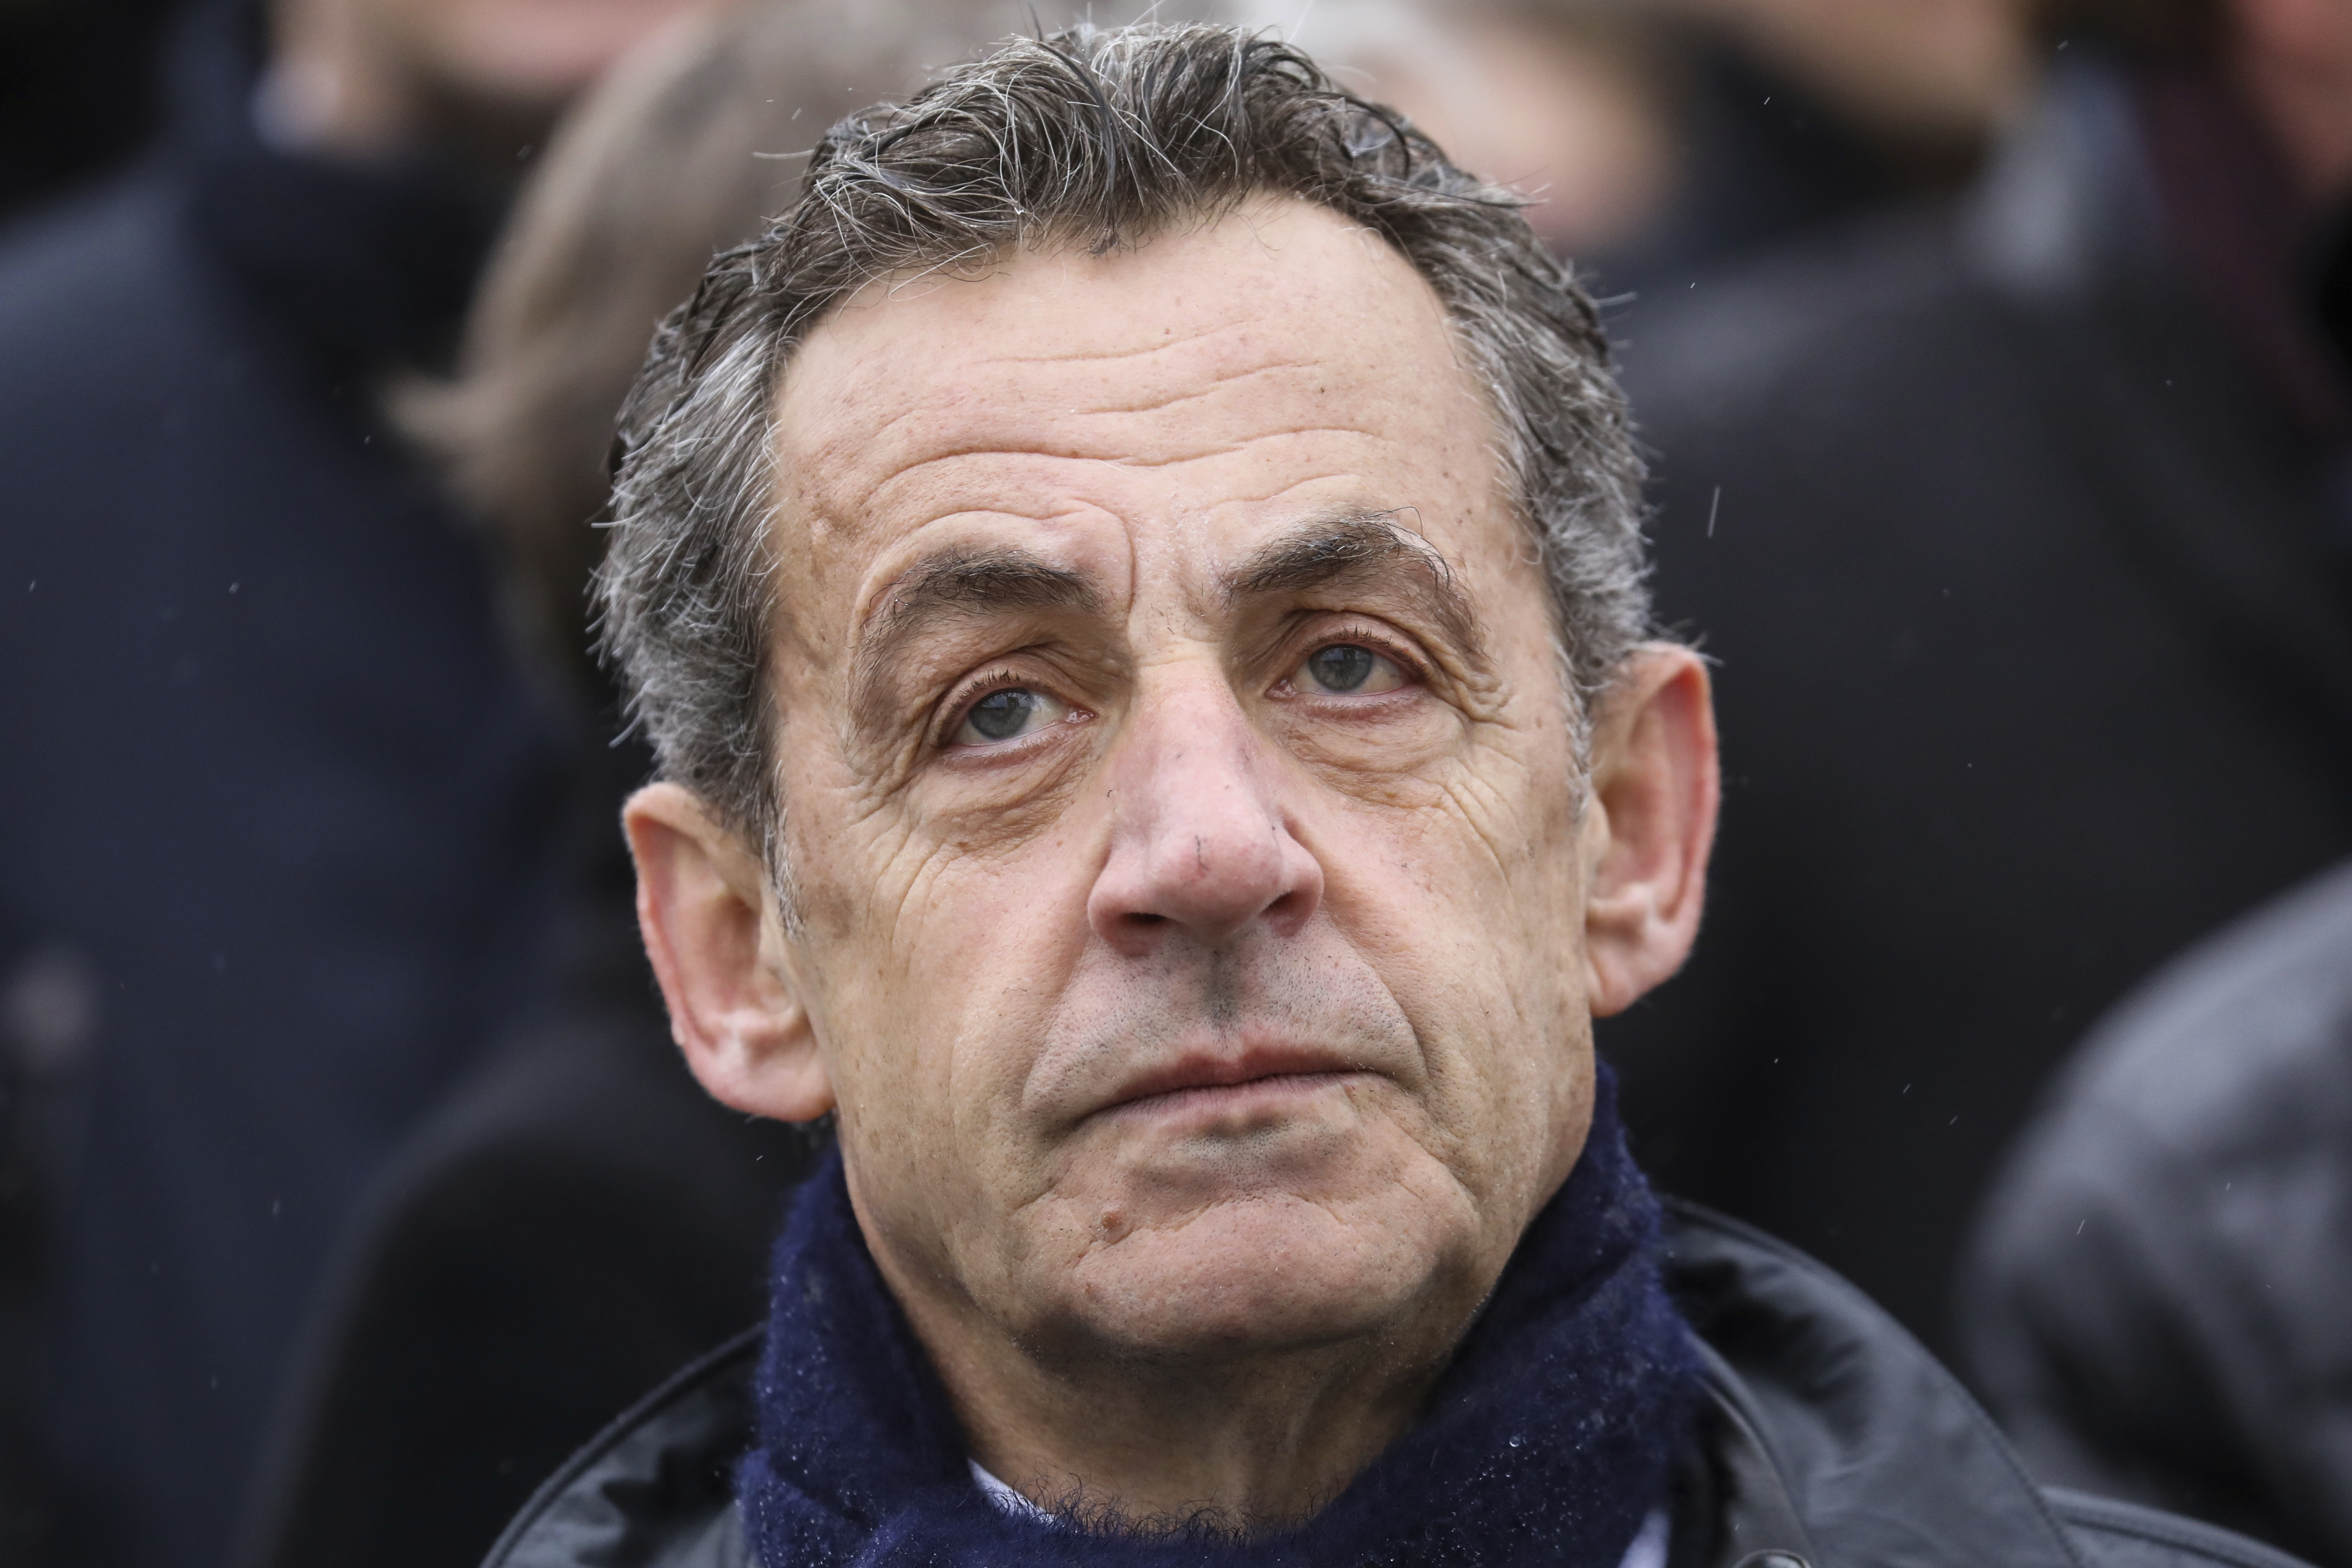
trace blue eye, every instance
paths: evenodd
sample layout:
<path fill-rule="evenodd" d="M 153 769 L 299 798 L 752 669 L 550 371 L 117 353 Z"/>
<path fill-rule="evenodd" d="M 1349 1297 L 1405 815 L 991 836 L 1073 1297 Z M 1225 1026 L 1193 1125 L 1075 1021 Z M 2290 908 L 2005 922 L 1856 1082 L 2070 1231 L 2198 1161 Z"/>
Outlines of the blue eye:
<path fill-rule="evenodd" d="M 1046 694 L 1027 688 L 1003 688 L 987 694 L 968 708 L 952 739 L 952 744 L 986 746 L 1014 739 L 1066 716 L 1066 706 Z"/>
<path fill-rule="evenodd" d="M 1353 644 L 1339 644 L 1318 650 L 1307 660 L 1307 668 L 1318 685 L 1330 692 L 1351 692 L 1363 685 L 1375 670 L 1376 657 L 1369 650 Z"/>
<path fill-rule="evenodd" d="M 1367 695 L 1396 690 L 1406 684 L 1406 675 L 1394 662 L 1360 644 L 1337 643 L 1317 649 L 1306 658 L 1292 677 L 1295 688 L 1329 695 Z"/>

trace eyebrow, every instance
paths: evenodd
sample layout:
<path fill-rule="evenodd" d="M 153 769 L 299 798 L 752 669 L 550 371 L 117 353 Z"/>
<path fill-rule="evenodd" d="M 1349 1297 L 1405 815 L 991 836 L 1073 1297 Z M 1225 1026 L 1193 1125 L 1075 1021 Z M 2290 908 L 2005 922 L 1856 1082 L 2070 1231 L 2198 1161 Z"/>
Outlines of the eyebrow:
<path fill-rule="evenodd" d="M 1229 604 L 1246 599 L 1296 595 L 1392 574 L 1399 565 L 1416 569 L 1404 575 L 1417 606 L 1472 660 L 1483 660 L 1485 637 L 1473 604 L 1435 548 L 1395 520 L 1397 513 L 1349 510 L 1305 521 L 1271 541 L 1226 574 L 1224 587 Z"/>
<path fill-rule="evenodd" d="M 887 725 L 890 706 L 889 677 L 908 647 L 943 620 L 1037 611 L 1090 612 L 1099 608 L 1098 595 L 1079 574 L 1019 549 L 956 548 L 919 559 L 894 581 L 866 622 L 874 629 L 856 660 L 851 709 L 859 727 L 870 732 Z"/>

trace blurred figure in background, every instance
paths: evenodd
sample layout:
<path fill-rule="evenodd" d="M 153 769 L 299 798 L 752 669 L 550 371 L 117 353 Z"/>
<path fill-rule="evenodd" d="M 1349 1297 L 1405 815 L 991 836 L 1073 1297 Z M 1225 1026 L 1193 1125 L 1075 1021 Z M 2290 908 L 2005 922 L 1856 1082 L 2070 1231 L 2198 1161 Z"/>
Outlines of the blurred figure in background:
<path fill-rule="evenodd" d="M 1650 0 L 1685 42 L 1685 60 L 1680 123 L 1684 174 L 1670 207 L 1612 268 L 1613 283 L 1654 299 L 1687 289 L 1703 267 L 1895 202 L 1950 195 L 1974 173 L 1989 144 L 2021 111 L 2032 83 L 2031 57 L 2019 13 L 2023 0 Z M 1639 300 L 1619 330 L 1638 334 Z"/>
<path fill-rule="evenodd" d="M 1994 1159 L 2083 1024 L 2194 936 L 2352 852 L 2352 400 L 2340 302 L 2347 275 L 2342 212 L 2352 189 L 2352 5 L 2344 0 L 2132 0 L 2052 10 L 2040 20 L 2056 65 L 2038 104 L 1959 211 L 1884 221 L 1720 277 L 1639 318 L 1625 356 L 1636 413 L 1657 453 L 1659 608 L 1721 659 L 1719 705 L 1731 770 L 1710 920 L 1685 980 L 1601 1036 L 1626 1075 L 1630 1121 L 1667 1186 L 1757 1219 L 1843 1270 L 1943 1350 L 1955 1346 L 1948 1297 L 1958 1239 Z"/>
<path fill-rule="evenodd" d="M 633 874 L 611 803 L 651 769 L 634 737 L 580 762 L 608 778 L 574 846 L 588 887 L 566 918 L 555 995 L 404 1147 L 363 1206 L 335 1267 L 275 1432 L 238 1562 L 272 1568 L 471 1568 L 536 1487 L 617 1411 L 759 1317 L 780 1196 L 805 1169 L 808 1146 L 794 1130 L 729 1113 L 694 1084 L 674 1044 L 635 930 Z M 927 72 L 1030 23 L 1025 6 L 955 0 L 786 0 L 739 6 L 651 44 L 568 118 L 522 193 L 469 318 L 455 378 L 410 386 L 397 401 L 402 424 L 441 462 L 497 545 L 506 587 L 541 652 L 610 735 L 616 704 L 587 650 L 586 585 L 601 553 L 614 421 L 659 320 L 690 293 L 714 253 L 756 235 L 799 189 L 806 151 L 843 112 L 908 91 Z"/>
<path fill-rule="evenodd" d="M 2021 1142 L 1989 1201 L 1965 1282 L 1964 1318 L 1975 1375 L 2037 1479 L 2200 1515 L 2271 1542 L 2327 1568 L 2352 1566 L 2352 864 L 2341 866 L 2192 949 L 2098 1025 Z"/>
<path fill-rule="evenodd" d="M 1313 5 L 1247 3 L 1230 7 L 1231 20 L 1272 29 L 1313 52 L 1359 91 L 1392 104 L 1454 152 L 1463 165 L 1532 195 L 1528 218 L 1558 252 L 1582 260 L 1618 253 L 1654 227 L 1672 197 L 1681 170 L 1676 119 L 1679 58 L 1651 0 L 1318 0 Z"/>
<path fill-rule="evenodd" d="M 446 353 L 508 189 L 565 99 L 688 0 L 284 0 L 204 6 L 176 57 L 173 117 L 156 153 L 113 184 L 16 230 L 0 259 L 0 575 L 7 608 L 0 616 L 0 978 L 12 1076 L 47 1086 L 41 1187 L 57 1208 L 43 1339 L 9 1346 L 40 1368 L 40 1507 L 11 1511 L 7 1558 L 211 1566 L 220 1562 L 294 1329 L 341 1224 L 380 1164 L 520 999 L 552 895 L 547 843 L 572 781 L 563 731 L 502 638 L 483 555 L 398 443 L 377 396 L 387 376 Z"/>
<path fill-rule="evenodd" d="M 1319 0 L 1312 7 L 1244 0 L 1222 14 L 1296 36 L 1362 89 L 1392 102 L 1473 167 L 1536 198 L 1528 216 L 1554 247 L 1595 272 L 1604 288 L 1638 294 L 1686 287 L 1695 268 L 1895 199 L 1948 191 L 1969 174 L 1990 138 L 2018 109 L 2029 78 L 2016 0 Z"/>

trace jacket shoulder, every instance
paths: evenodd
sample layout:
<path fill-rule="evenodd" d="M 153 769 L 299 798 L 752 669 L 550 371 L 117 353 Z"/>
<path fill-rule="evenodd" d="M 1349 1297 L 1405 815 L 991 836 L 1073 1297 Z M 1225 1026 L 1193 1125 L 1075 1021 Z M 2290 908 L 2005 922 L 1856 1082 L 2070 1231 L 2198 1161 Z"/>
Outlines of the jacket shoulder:
<path fill-rule="evenodd" d="M 1794 1249 L 1729 1218 L 1669 1200 L 1665 1234 L 1666 1287 L 1697 1335 L 1722 1363 L 1728 1396 L 1759 1437 L 1804 1529 L 1831 1561 L 1900 1563 L 1906 1568 L 1961 1568 L 1968 1563 L 1999 1562 L 2014 1568 L 2077 1568 L 2064 1532 L 2000 1434 L 1946 1369 L 1858 1289 Z"/>
<path fill-rule="evenodd" d="M 1715 1358 L 1725 1400 L 1756 1436 L 1801 1526 L 1828 1561 L 1947 1568 L 1996 1562 L 2016 1568 L 2296 1568 L 2299 1560 L 2217 1527 L 2123 1502 L 2035 1486 L 1999 1430 L 1946 1369 L 1860 1291 L 1818 1262 L 1744 1224 L 1686 1204 L 1668 1201 L 1665 1273 L 1669 1291 Z"/>
<path fill-rule="evenodd" d="M 762 1333 L 754 1327 L 681 1372 L 614 1422 L 543 1484 L 490 1551 L 483 1568 L 739 1568 L 749 1563 L 732 1496 L 734 1466 L 749 1445 L 753 1424 L 751 1382 Z"/>
<path fill-rule="evenodd" d="M 2043 1134 L 2053 1144 L 2097 1134 L 2099 1116 L 2127 1124 L 2150 1142 L 2192 1159 L 2217 1162 L 2275 1155 L 2287 1129 L 2336 1147 L 2352 1107 L 2352 1082 L 2341 1043 L 2352 1036 L 2352 972 L 2342 960 L 2352 940 L 2352 862 L 2330 869 L 2196 946 L 2121 1004 L 2096 1030 L 2050 1099 L 2053 1117 L 2074 1116 Z M 2217 1038 L 2230 1040 L 2227 1051 L 2212 1049 Z"/>
<path fill-rule="evenodd" d="M 2219 1527 L 2133 1504 L 2060 1489 L 2049 1489 L 2043 1493 L 2085 1568 L 2304 1568 L 2301 1560 Z"/>

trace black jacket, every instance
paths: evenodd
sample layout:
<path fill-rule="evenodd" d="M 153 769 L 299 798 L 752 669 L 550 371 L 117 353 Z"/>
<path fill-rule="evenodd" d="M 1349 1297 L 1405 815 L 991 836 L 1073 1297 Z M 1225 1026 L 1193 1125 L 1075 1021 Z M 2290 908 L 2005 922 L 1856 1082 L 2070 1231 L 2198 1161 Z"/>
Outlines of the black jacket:
<path fill-rule="evenodd" d="M 2131 110 L 2113 78 L 2074 75 L 1962 212 L 1906 216 L 1633 308 L 1624 326 L 1627 382 L 1661 481 L 1655 538 L 1660 611 L 1715 655 L 1727 789 L 1706 922 L 1688 971 L 1599 1034 L 1621 1076 L 1636 1154 L 1664 1188 L 1739 1213 L 1838 1268 L 1948 1357 L 1952 1270 L 1984 1180 L 2045 1079 L 2092 1019 L 2189 941 L 2352 852 L 2352 541 L 2330 456 L 2283 413 L 2171 260 L 2153 218 Z"/>
<path fill-rule="evenodd" d="M 2291 1568 L 2294 1560 L 2224 1531 L 2128 1505 L 2035 1490 L 1985 1416 L 1922 1349 L 1853 1289 L 1801 1255 L 1733 1221 L 1678 1207 L 1668 1221 L 1668 1286 L 1707 1347 L 1708 1396 L 1698 1440 L 1679 1469 L 1672 1511 L 1671 1568 L 1791 1568 L 1784 1559 L 1830 1568 Z M 487 1568 L 745 1568 L 751 1562 L 731 1494 L 731 1470 L 750 1431 L 749 1385 L 760 1345 L 754 1333 L 681 1375 L 606 1430 L 543 1488 L 490 1554 Z"/>
<path fill-rule="evenodd" d="M 2336 1568 L 2352 1566 L 2352 864 L 2347 864 L 2191 951 L 2095 1030 L 2027 1134 L 1988 1207 L 1966 1281 L 1971 1362 L 1992 1406 L 2038 1474 L 2221 1521 Z"/>

